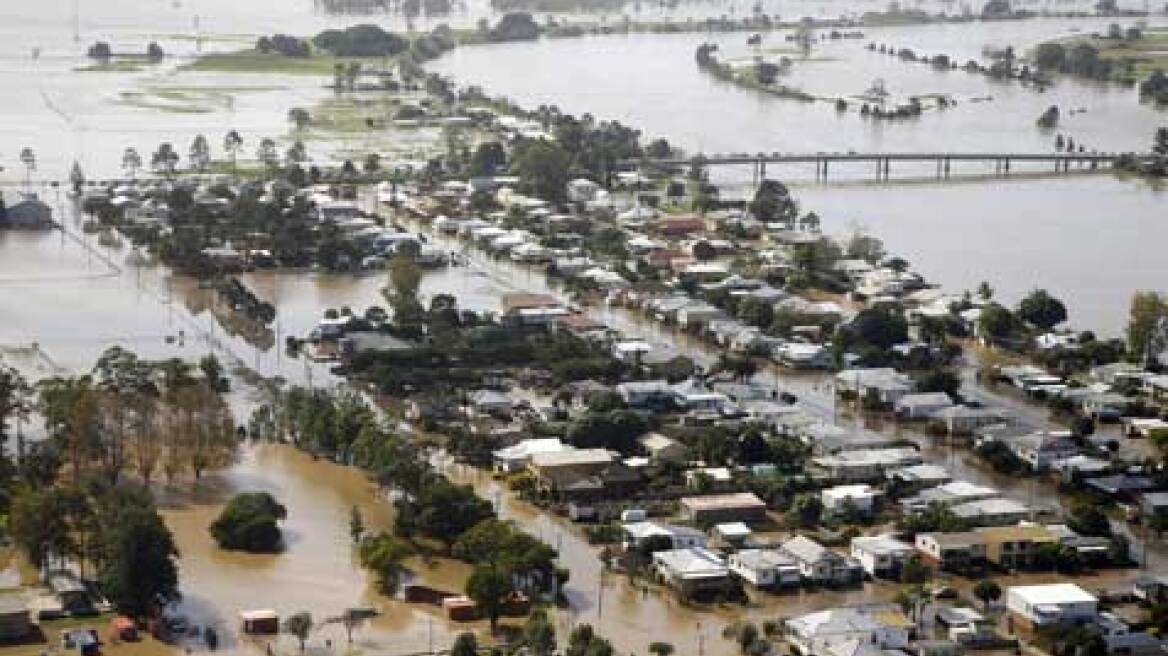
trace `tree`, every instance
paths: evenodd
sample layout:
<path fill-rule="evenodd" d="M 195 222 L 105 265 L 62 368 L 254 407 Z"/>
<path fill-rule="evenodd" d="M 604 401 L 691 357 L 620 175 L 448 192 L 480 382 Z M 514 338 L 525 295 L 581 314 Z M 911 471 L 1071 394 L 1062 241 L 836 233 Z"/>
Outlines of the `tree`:
<path fill-rule="evenodd" d="M 506 165 L 506 153 L 502 145 L 494 140 L 478 144 L 470 160 L 470 176 L 487 177 L 496 175 Z"/>
<path fill-rule="evenodd" d="M 1022 320 L 1048 331 L 1056 325 L 1065 321 L 1067 317 L 1066 307 L 1060 300 L 1051 296 L 1046 290 L 1038 289 L 1033 291 L 1021 300 L 1017 314 Z"/>
<path fill-rule="evenodd" d="M 135 147 L 127 147 L 123 153 L 121 169 L 125 170 L 132 179 L 136 177 L 136 172 L 143 167 L 143 159 Z"/>
<path fill-rule="evenodd" d="M 549 620 L 545 611 L 538 609 L 533 612 L 525 624 L 523 632 L 523 639 L 532 656 L 552 656 L 555 652 L 557 647 L 555 628 Z"/>
<path fill-rule="evenodd" d="M 296 130 L 303 130 L 308 126 L 311 120 L 311 116 L 308 111 L 300 107 L 296 107 L 289 110 L 288 115 L 288 120 Z"/>
<path fill-rule="evenodd" d="M 694 258 L 700 261 L 708 261 L 714 259 L 717 255 L 717 253 L 713 246 L 706 240 L 700 240 L 693 245 L 692 250 Z"/>
<path fill-rule="evenodd" d="M 465 592 L 475 603 L 478 608 L 489 618 L 492 633 L 496 632 L 498 619 L 502 613 L 507 597 L 512 591 L 511 573 L 504 568 L 494 563 L 481 563 L 474 568 L 466 584 Z"/>
<path fill-rule="evenodd" d="M 790 196 L 787 187 L 777 180 L 765 179 L 760 184 L 749 206 L 750 211 L 758 220 L 766 222 L 781 221 L 792 222 L 798 214 L 798 206 Z"/>
<path fill-rule="evenodd" d="M 900 572 L 900 578 L 901 582 L 909 584 L 918 584 L 923 583 L 931 577 L 931 570 L 923 561 L 919 555 L 912 555 L 902 564 Z"/>
<path fill-rule="evenodd" d="M 473 632 L 462 632 L 456 638 L 449 652 L 449 656 L 477 656 L 478 648 L 477 638 Z"/>
<path fill-rule="evenodd" d="M 1002 339 L 1013 336 L 1018 331 L 1018 320 L 1010 310 L 997 303 L 988 303 L 983 309 L 978 321 L 978 326 L 982 335 L 986 337 Z"/>
<path fill-rule="evenodd" d="M 149 492 L 142 488 L 120 488 L 114 490 L 103 504 L 98 560 L 99 564 L 98 576 L 103 591 L 119 612 L 137 618 L 145 617 L 158 610 L 158 601 L 164 603 L 178 599 L 178 571 L 176 563 L 178 552 L 170 532 L 154 507 Z"/>
<path fill-rule="evenodd" d="M 278 166 L 279 160 L 278 150 L 275 141 L 270 138 L 263 138 L 257 148 L 257 159 L 262 163 L 271 169 L 273 169 Z"/>
<path fill-rule="evenodd" d="M 237 160 L 238 154 L 243 145 L 243 139 L 239 132 L 235 130 L 229 130 L 224 137 L 224 150 L 228 153 L 232 168 L 233 175 L 237 173 Z"/>
<path fill-rule="evenodd" d="M 605 448 L 624 453 L 632 453 L 636 448 L 636 440 L 648 430 L 648 425 L 643 417 L 636 412 L 621 409 L 603 413 L 589 413 L 569 425 L 565 438 L 568 443 L 579 448 Z"/>
<path fill-rule="evenodd" d="M 188 158 L 192 169 L 199 172 L 204 171 L 210 163 L 210 150 L 208 142 L 204 135 L 200 134 L 194 137 L 190 146 L 188 153 Z"/>
<path fill-rule="evenodd" d="M 378 578 L 378 587 L 384 594 L 392 594 L 396 591 L 401 579 L 402 569 L 402 561 L 412 553 L 410 546 L 404 541 L 386 532 L 382 532 L 374 536 L 367 536 L 360 542 L 359 553 L 360 560 L 363 566 L 375 572 Z"/>
<path fill-rule="evenodd" d="M 1081 502 L 1074 505 L 1067 520 L 1068 526 L 1075 532 L 1085 536 L 1104 537 L 1110 537 L 1112 533 L 1110 522 L 1105 511 L 1096 504 L 1085 502 Z"/>
<path fill-rule="evenodd" d="M 350 535 L 354 544 L 361 544 L 365 531 L 365 527 L 363 518 L 359 508 L 355 504 L 351 508 L 349 526 Z"/>
<path fill-rule="evenodd" d="M 981 579 L 973 588 L 972 592 L 975 597 L 980 600 L 987 609 L 991 602 L 998 600 L 1002 594 L 1001 586 L 995 581 L 991 579 Z"/>
<path fill-rule="evenodd" d="M 994 294 L 994 290 L 987 281 L 982 281 L 978 286 L 976 292 L 977 295 L 982 301 L 987 302 L 993 298 Z"/>
<path fill-rule="evenodd" d="M 162 143 L 156 151 L 152 154 L 151 161 L 151 168 L 157 172 L 169 177 L 174 173 L 180 159 L 178 154 L 170 143 Z"/>
<path fill-rule="evenodd" d="M 1141 358 L 1146 364 L 1161 353 L 1167 345 L 1164 343 L 1168 336 L 1165 328 L 1168 324 L 1168 298 L 1156 292 L 1150 291 L 1135 292 L 1131 300 L 1127 330 L 1128 352 L 1134 357 Z"/>
<path fill-rule="evenodd" d="M 311 614 L 306 611 L 301 611 L 288 616 L 283 623 L 283 631 L 296 637 L 299 643 L 300 651 L 304 652 L 307 639 L 313 627 L 313 620 Z"/>
<path fill-rule="evenodd" d="M 381 156 L 376 153 L 370 153 L 363 159 L 362 167 L 365 173 L 371 175 L 381 171 Z"/>
<path fill-rule="evenodd" d="M 823 505 L 819 495 L 812 493 L 804 493 L 794 497 L 787 515 L 787 521 L 797 527 L 804 528 L 809 528 L 817 526 L 821 519 L 823 511 Z"/>
<path fill-rule="evenodd" d="M 424 485 L 412 498 L 404 497 L 396 501 L 397 514 L 395 518 L 396 533 L 406 538 L 416 533 L 441 541 L 446 545 L 448 551 L 459 536 L 481 521 L 494 516 L 494 510 L 490 503 L 478 497 L 470 486 L 459 486 L 442 478 L 432 483 Z"/>
<path fill-rule="evenodd" d="M 272 495 L 266 492 L 241 493 L 232 498 L 209 529 L 212 536 L 221 548 L 259 553 L 270 553 L 282 549 L 282 536 L 277 523 L 286 518 L 286 509 L 276 501 Z"/>
<path fill-rule="evenodd" d="M 571 155 L 556 142 L 551 142 L 541 139 L 520 141 L 515 148 L 512 168 L 520 178 L 522 190 L 549 202 L 560 203 L 566 201 L 566 186 L 570 178 Z"/>

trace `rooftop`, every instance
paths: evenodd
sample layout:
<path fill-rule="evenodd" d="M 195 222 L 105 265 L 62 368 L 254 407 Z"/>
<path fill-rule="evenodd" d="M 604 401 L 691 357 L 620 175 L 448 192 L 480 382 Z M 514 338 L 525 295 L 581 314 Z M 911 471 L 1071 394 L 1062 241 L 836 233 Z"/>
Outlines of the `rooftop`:
<path fill-rule="evenodd" d="M 1082 603 L 1094 603 L 1098 601 L 1096 597 L 1087 592 L 1078 585 L 1070 583 L 1057 583 L 1051 584 L 1024 586 L 1011 586 L 1008 591 L 1011 596 L 1016 596 L 1031 605 Z"/>
<path fill-rule="evenodd" d="M 766 504 L 755 494 L 747 492 L 691 497 L 683 497 L 680 504 L 692 510 L 707 510 L 753 508 L 765 508 Z"/>

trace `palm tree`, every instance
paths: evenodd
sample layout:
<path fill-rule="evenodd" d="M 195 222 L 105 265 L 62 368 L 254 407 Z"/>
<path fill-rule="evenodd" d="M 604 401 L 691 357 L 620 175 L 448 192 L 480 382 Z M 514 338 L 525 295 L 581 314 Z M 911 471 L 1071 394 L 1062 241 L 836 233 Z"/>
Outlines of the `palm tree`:
<path fill-rule="evenodd" d="M 257 149 L 257 159 L 269 167 L 274 169 L 278 164 L 278 153 L 275 141 L 270 138 L 264 138 L 260 143 Z"/>
<path fill-rule="evenodd" d="M 224 136 L 224 149 L 229 155 L 231 162 L 233 175 L 237 174 L 237 155 L 243 144 L 243 140 L 240 134 L 235 130 L 231 130 Z"/>
<path fill-rule="evenodd" d="M 134 147 L 127 147 L 123 153 L 122 164 L 122 168 L 127 171 L 132 179 L 136 177 L 136 171 L 143 167 L 143 161 L 141 156 Z"/>
<path fill-rule="evenodd" d="M 36 157 L 34 151 L 28 147 L 22 149 L 20 156 L 20 160 L 24 165 L 26 169 L 26 191 L 31 185 L 31 174 L 36 168 Z"/>

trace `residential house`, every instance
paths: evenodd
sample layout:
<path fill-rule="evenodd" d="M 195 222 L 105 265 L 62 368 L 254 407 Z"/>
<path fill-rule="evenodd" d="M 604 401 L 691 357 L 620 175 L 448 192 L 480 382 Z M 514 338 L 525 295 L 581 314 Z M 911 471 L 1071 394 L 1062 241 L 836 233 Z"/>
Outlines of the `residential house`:
<path fill-rule="evenodd" d="M 923 459 L 917 450 L 908 447 L 843 451 L 829 455 L 812 458 L 812 464 L 826 476 L 836 481 L 851 482 L 876 482 L 884 479 L 886 471 L 922 463 Z"/>
<path fill-rule="evenodd" d="M 892 406 L 901 398 L 911 393 L 914 387 L 911 378 L 891 368 L 869 368 L 867 369 L 851 369 L 840 372 L 835 378 L 836 391 L 842 395 L 863 398 L 873 398 L 883 406 Z"/>
<path fill-rule="evenodd" d="M 861 565 L 856 561 L 835 552 L 804 536 L 795 536 L 785 541 L 780 545 L 780 549 L 795 560 L 799 567 L 800 574 L 803 580 L 812 584 L 831 585 L 850 585 L 859 582 L 863 573 Z"/>
<path fill-rule="evenodd" d="M 1007 445 L 1019 458 L 1027 463 L 1035 471 L 1045 471 L 1055 462 L 1077 455 L 1080 451 L 1076 444 L 1070 438 L 1070 433 L 1066 431 L 1043 431 L 1034 432 L 1016 439 L 1008 441 Z"/>
<path fill-rule="evenodd" d="M 885 606 L 869 607 L 850 607 L 834 608 L 810 613 L 785 620 L 783 624 L 784 639 L 802 656 L 833 656 L 830 650 L 833 646 L 855 641 L 886 649 L 905 649 L 908 645 L 912 624 L 898 610 Z"/>
<path fill-rule="evenodd" d="M 1098 599 L 1073 583 L 1057 583 L 1044 585 L 1014 586 L 1006 590 L 1006 604 L 1012 621 L 1015 626 L 1024 630 L 1031 630 L 1054 625 L 1076 625 L 1092 622 L 1098 617 Z"/>
<path fill-rule="evenodd" d="M 1123 428 L 1124 435 L 1128 437 L 1138 437 L 1147 438 L 1168 436 L 1168 421 L 1158 418 L 1146 418 L 1126 417 L 1121 420 Z"/>
<path fill-rule="evenodd" d="M 801 581 L 800 568 L 795 559 L 779 550 L 769 549 L 744 549 L 731 554 L 727 560 L 730 571 L 746 582 L 757 588 L 788 588 L 798 586 Z"/>
<path fill-rule="evenodd" d="M 1124 473 L 1088 478 L 1084 482 L 1087 487 L 1109 498 L 1122 502 L 1132 502 L 1137 500 L 1141 494 L 1157 489 L 1157 484 L 1151 477 Z"/>
<path fill-rule="evenodd" d="M 901 504 L 908 511 L 920 511 L 926 509 L 932 504 L 938 504 L 949 507 L 964 503 L 995 498 L 1000 495 L 997 489 L 989 487 L 976 485 L 965 481 L 954 481 L 924 490 L 916 495 L 902 500 Z"/>
<path fill-rule="evenodd" d="M 938 411 L 954 406 L 953 402 L 949 395 L 941 392 L 931 393 L 907 394 L 898 399 L 894 405 L 894 412 L 898 418 L 906 420 L 924 420 L 929 418 Z"/>
<path fill-rule="evenodd" d="M 996 498 L 962 503 L 952 506 L 951 510 L 956 517 L 976 526 L 1004 526 L 1016 524 L 1029 516 L 1030 512 L 1027 506 L 1013 500 L 1001 498 Z"/>
<path fill-rule="evenodd" d="M 506 415 L 512 411 L 514 402 L 510 396 L 505 393 L 494 390 L 485 389 L 473 392 L 469 398 L 471 406 L 475 411 L 481 414 L 497 416 Z"/>
<path fill-rule="evenodd" d="M 682 549 L 659 551 L 653 554 L 654 569 L 663 581 L 685 596 L 697 595 L 707 592 L 722 591 L 729 580 L 730 571 L 724 559 L 716 553 L 704 548 L 687 548 Z"/>
<path fill-rule="evenodd" d="M 886 479 L 902 494 L 908 492 L 918 492 L 924 489 L 944 485 L 952 480 L 951 474 L 945 467 L 929 463 L 925 463 L 892 470 L 886 472 Z"/>
<path fill-rule="evenodd" d="M 12 643 L 24 640 L 32 633 L 32 626 L 31 615 L 27 601 L 22 592 L 16 590 L 0 592 L 0 643 Z"/>
<path fill-rule="evenodd" d="M 915 545 L 926 561 L 945 571 L 960 572 L 983 561 L 985 557 L 985 541 L 980 533 L 972 531 L 966 532 L 933 532 L 916 534 Z"/>
<path fill-rule="evenodd" d="M 910 544 L 901 541 L 887 535 L 861 536 L 852 539 L 850 552 L 852 557 L 858 561 L 866 573 L 875 578 L 897 578 L 904 563 L 911 557 L 916 554 L 916 549 Z"/>
<path fill-rule="evenodd" d="M 538 454 L 560 452 L 574 448 L 561 442 L 560 438 L 540 438 L 538 439 L 526 439 L 514 445 L 493 452 L 493 460 L 496 471 L 503 473 L 511 473 L 527 468 L 531 462 L 532 457 Z"/>
<path fill-rule="evenodd" d="M 987 426 L 1001 423 L 1004 417 L 1000 411 L 989 408 L 978 408 L 955 405 L 934 411 L 929 417 L 929 421 L 934 425 L 941 427 L 947 434 L 956 436 L 969 435 L 978 429 Z"/>
<path fill-rule="evenodd" d="M 689 489 L 697 491 L 724 491 L 732 486 L 733 476 L 729 468 L 723 467 L 697 467 L 683 472 L 686 485 Z"/>
<path fill-rule="evenodd" d="M 797 342 L 785 342 L 773 350 L 772 356 L 782 366 L 794 369 L 825 369 L 831 365 L 831 355 L 829 349 L 824 345 L 820 344 Z"/>
<path fill-rule="evenodd" d="M 683 497 L 680 501 L 681 515 L 685 520 L 702 525 L 711 525 L 726 522 L 742 521 L 748 523 L 756 523 L 766 520 L 766 504 L 752 492 Z"/>
<path fill-rule="evenodd" d="M 674 401 L 673 389 L 667 381 L 661 380 L 653 381 L 637 381 L 621 383 L 616 386 L 616 391 L 627 405 L 634 408 L 653 407 L 659 407 L 665 405 L 672 405 Z"/>
<path fill-rule="evenodd" d="M 706 535 L 699 530 L 689 527 L 646 521 L 627 523 L 622 526 L 623 537 L 623 545 L 626 550 L 631 549 L 673 550 L 695 548 L 705 548 L 708 543 Z"/>
<path fill-rule="evenodd" d="M 569 481 L 569 475 L 597 475 L 615 462 L 615 457 L 612 452 L 602 449 L 568 449 L 566 450 L 554 450 L 532 454 L 529 458 L 529 467 L 539 483 L 547 490 L 554 491 L 558 483 Z"/>
<path fill-rule="evenodd" d="M 876 501 L 882 492 L 866 484 L 857 484 L 853 485 L 841 485 L 822 490 L 820 494 L 824 512 L 830 516 L 840 516 L 849 511 L 865 516 L 870 516 L 874 512 Z"/>
<path fill-rule="evenodd" d="M 723 544 L 738 548 L 744 545 L 750 538 L 753 533 L 749 527 L 744 523 L 740 522 L 728 522 L 715 525 L 713 529 L 713 535 Z"/>
<path fill-rule="evenodd" d="M 1029 567 L 1033 565 L 1040 546 L 1044 544 L 1054 544 L 1059 542 L 1058 538 L 1043 526 L 1030 524 L 981 528 L 977 530 L 985 545 L 985 561 L 1007 570 L 1012 570 Z"/>
<path fill-rule="evenodd" d="M 1139 496 L 1139 508 L 1142 516 L 1149 519 L 1158 515 L 1168 515 L 1168 492 L 1145 492 Z"/>
<path fill-rule="evenodd" d="M 668 463 L 673 463 L 677 464 L 686 462 L 688 455 L 688 449 L 680 442 L 659 433 L 653 432 L 640 437 L 638 442 L 647 455 L 651 463 L 655 464 Z"/>

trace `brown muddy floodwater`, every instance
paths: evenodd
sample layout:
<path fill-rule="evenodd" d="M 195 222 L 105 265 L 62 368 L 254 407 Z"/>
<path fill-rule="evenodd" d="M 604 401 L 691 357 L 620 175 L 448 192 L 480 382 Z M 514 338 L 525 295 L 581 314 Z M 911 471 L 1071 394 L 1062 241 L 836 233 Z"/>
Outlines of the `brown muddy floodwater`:
<path fill-rule="evenodd" d="M 206 479 L 193 494 L 173 494 L 162 499 L 164 519 L 173 532 L 181 554 L 180 575 L 184 598 L 179 609 L 197 626 L 215 626 L 230 654 L 264 649 L 266 643 L 238 635 L 238 615 L 241 610 L 272 608 L 285 617 L 298 611 L 310 611 L 317 625 L 308 643 L 322 649 L 329 640 L 339 650 L 346 644 L 345 631 L 339 623 L 326 623 L 351 607 L 370 606 L 383 613 L 354 632 L 356 646 L 389 654 L 427 652 L 431 639 L 436 647 L 447 648 L 459 631 L 479 629 L 478 624 L 458 625 L 447 623 L 438 613 L 383 596 L 374 587 L 374 579 L 360 567 L 349 534 L 350 509 L 358 507 L 370 531 L 388 529 L 392 523 L 392 504 L 361 471 L 310 457 L 287 445 L 263 444 L 244 447 L 235 466 Z M 268 491 L 288 508 L 288 517 L 282 527 L 287 546 L 283 553 L 264 555 L 222 551 L 215 545 L 207 530 L 231 494 L 246 491 Z M 430 565 L 413 561 L 408 564 L 414 576 L 430 585 L 451 590 L 461 589 L 467 566 L 442 560 Z M 282 652 L 292 652 L 294 643 L 282 636 L 274 645 Z"/>

